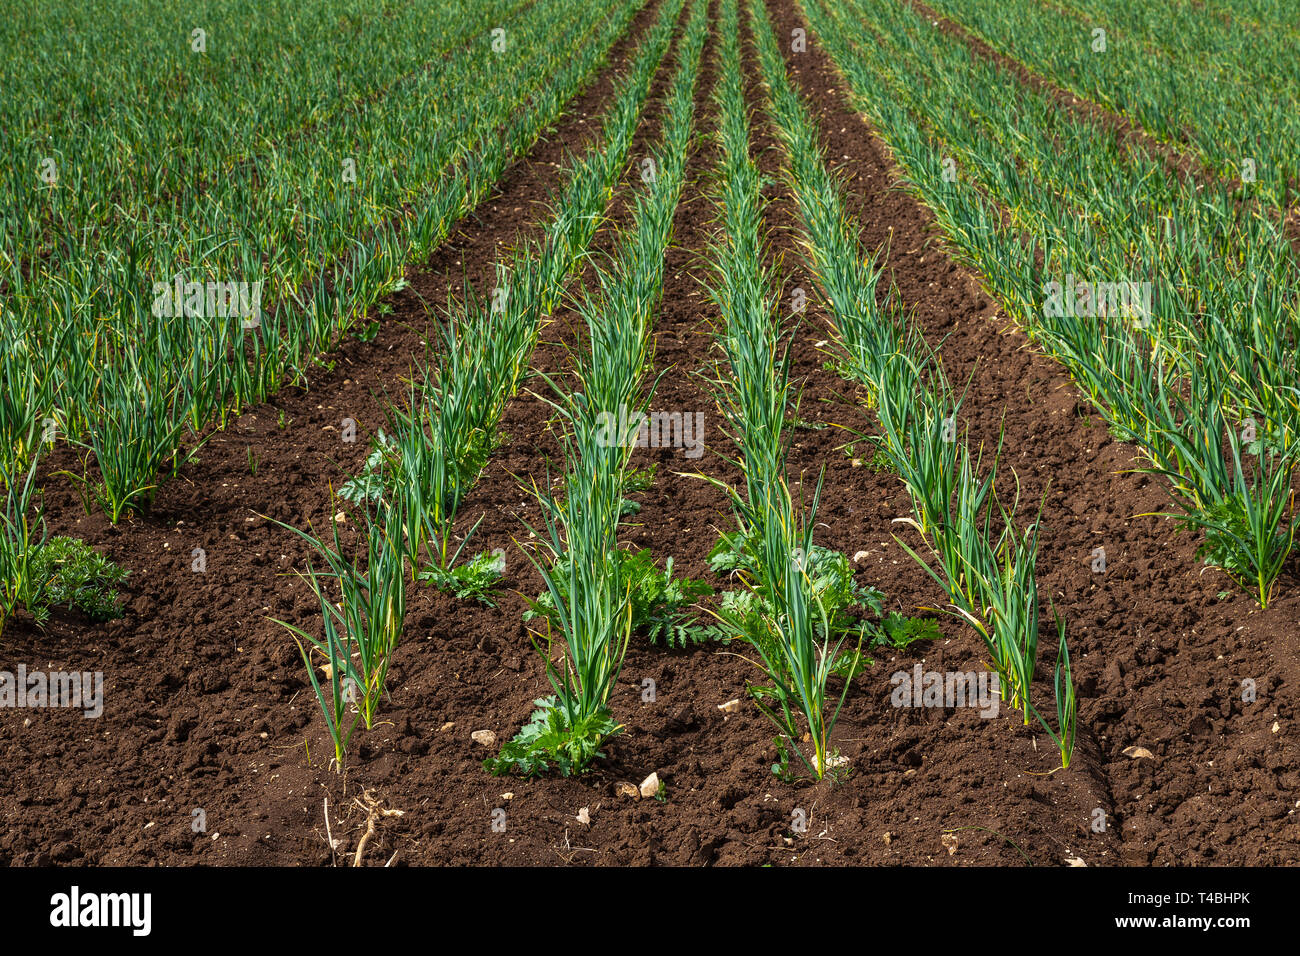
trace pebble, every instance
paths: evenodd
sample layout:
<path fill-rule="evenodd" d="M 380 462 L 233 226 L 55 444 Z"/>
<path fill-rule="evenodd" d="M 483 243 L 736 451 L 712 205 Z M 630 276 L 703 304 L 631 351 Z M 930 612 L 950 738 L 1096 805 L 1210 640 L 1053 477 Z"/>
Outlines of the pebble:
<path fill-rule="evenodd" d="M 655 796 L 658 792 L 660 785 L 660 781 L 656 772 L 652 772 L 640 785 L 640 795 L 645 798 L 650 798 Z"/>

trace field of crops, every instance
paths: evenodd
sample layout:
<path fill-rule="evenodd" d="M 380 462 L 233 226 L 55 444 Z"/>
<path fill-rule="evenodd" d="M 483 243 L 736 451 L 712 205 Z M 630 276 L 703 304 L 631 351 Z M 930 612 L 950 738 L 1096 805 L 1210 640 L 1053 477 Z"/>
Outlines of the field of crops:
<path fill-rule="evenodd" d="M 111 17 L 89 0 L 57 0 L 0 26 L 0 496 L 0 865 L 824 865 L 1195 866 L 1300 864 L 1300 159 L 1300 16 L 1281 0 L 418 0 L 136 0 Z"/>

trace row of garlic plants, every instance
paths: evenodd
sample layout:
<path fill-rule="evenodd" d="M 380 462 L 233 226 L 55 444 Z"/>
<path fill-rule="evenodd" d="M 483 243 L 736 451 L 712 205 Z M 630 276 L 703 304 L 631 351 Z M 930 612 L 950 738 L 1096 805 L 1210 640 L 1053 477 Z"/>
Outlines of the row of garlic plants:
<path fill-rule="evenodd" d="M 694 0 L 679 45 L 677 66 L 666 95 L 662 139 L 656 153 L 638 165 L 644 185 L 631 201 L 631 220 L 608 267 L 592 265 L 596 283 L 575 296 L 574 307 L 581 320 L 579 341 L 571 349 L 572 373 L 549 381 L 564 454 L 564 470 L 559 491 L 550 484 L 532 488 L 544 515 L 540 528 L 526 527 L 538 540 L 538 547 L 524 551 L 543 579 L 548 607 L 545 634 L 532 637 L 555 694 L 537 700 L 528 724 L 485 765 L 495 773 L 575 772 L 600 756 L 602 743 L 623 729 L 608 708 L 634 627 L 633 595 L 622 566 L 631 556 L 617 542 L 638 426 L 630 423 L 647 410 L 656 382 L 646 383 L 651 366 L 650 330 L 662 292 L 665 257 L 685 180 L 686 163 L 695 123 L 695 93 L 708 26 L 709 0 Z M 553 660 L 551 646 L 557 635 L 564 647 L 560 662 Z"/>

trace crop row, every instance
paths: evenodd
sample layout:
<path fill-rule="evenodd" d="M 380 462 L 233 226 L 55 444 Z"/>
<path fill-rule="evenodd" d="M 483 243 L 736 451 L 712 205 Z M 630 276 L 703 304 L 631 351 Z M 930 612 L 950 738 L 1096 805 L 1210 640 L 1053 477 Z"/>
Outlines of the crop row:
<path fill-rule="evenodd" d="M 637 416 L 647 410 L 656 383 L 644 384 L 650 364 L 650 328 L 662 292 L 664 261 L 685 179 L 686 159 L 695 124 L 695 92 L 704 42 L 708 34 L 708 0 L 694 0 L 678 50 L 679 62 L 667 92 L 662 143 L 640 168 L 644 186 L 631 201 L 632 219 L 608 268 L 593 265 L 595 288 L 584 289 L 573 301 L 585 332 L 571 350 L 572 376 L 546 379 L 555 396 L 549 400 L 559 418 L 565 465 L 559 492 L 549 483 L 531 490 L 542 506 L 543 526 L 526 529 L 538 537 L 539 551 L 525 551 L 544 581 L 545 646 L 533 639 L 555 694 L 538 700 L 527 725 L 486 764 L 494 773 L 537 773 L 553 765 L 564 775 L 581 768 L 598 756 L 603 741 L 621 730 L 608 707 L 634 627 L 634 600 L 625 565 L 636 559 L 618 545 L 618 532 L 631 479 L 628 465 L 635 444 Z M 566 649 L 559 663 L 552 660 L 551 643 L 557 635 Z"/>
<path fill-rule="evenodd" d="M 727 492 L 738 525 L 729 543 L 733 567 L 743 586 L 721 616 L 730 633 L 753 647 L 767 683 L 749 688 L 756 705 L 778 729 L 777 748 L 785 763 L 791 750 L 817 780 L 839 765 L 830 747 L 831 735 L 860 660 L 861 633 L 846 665 L 838 702 L 828 688 L 848 635 L 834 632 L 831 608 L 822 600 L 814 579 L 823 552 L 812 542 L 821 483 L 808 511 L 796 505 L 788 480 L 791 334 L 782 333 L 764 229 L 764 200 L 760 174 L 751 156 L 749 121 L 745 106 L 736 0 L 725 0 L 720 16 L 721 74 L 715 94 L 721 152 L 717 201 L 722 230 L 711 251 L 714 275 L 710 291 L 723 319 L 716 336 L 725 359 L 716 386 L 743 480 L 743 489 L 713 482 Z M 813 751 L 806 756 L 799 742 L 805 735 L 801 718 Z"/>

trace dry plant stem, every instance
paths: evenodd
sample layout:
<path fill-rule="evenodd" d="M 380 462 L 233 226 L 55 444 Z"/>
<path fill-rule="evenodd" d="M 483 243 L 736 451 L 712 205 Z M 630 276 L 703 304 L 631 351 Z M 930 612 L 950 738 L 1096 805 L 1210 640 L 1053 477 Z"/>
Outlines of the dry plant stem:
<path fill-rule="evenodd" d="M 377 831 L 376 822 L 383 817 L 404 816 L 405 811 L 394 809 L 383 809 L 381 802 L 375 798 L 370 790 L 364 790 L 362 798 L 353 800 L 355 804 L 367 813 L 366 829 L 359 842 L 353 860 L 353 867 L 360 867 L 366 846 Z M 388 863 L 393 862 L 391 857 Z"/>

